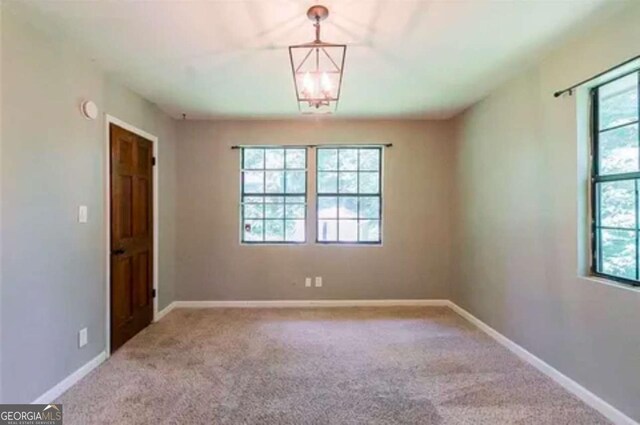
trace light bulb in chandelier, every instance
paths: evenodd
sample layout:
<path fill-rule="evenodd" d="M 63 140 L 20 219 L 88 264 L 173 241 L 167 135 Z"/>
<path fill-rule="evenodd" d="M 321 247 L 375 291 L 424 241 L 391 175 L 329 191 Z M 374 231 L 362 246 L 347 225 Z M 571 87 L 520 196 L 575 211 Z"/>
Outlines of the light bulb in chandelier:
<path fill-rule="evenodd" d="M 322 89 L 323 94 L 326 98 L 331 96 L 332 85 L 329 77 L 327 73 L 323 71 L 321 78 L 320 84 Z"/>
<path fill-rule="evenodd" d="M 316 85 L 313 78 L 312 77 L 309 72 L 304 73 L 303 82 L 303 89 L 307 97 L 315 97 Z"/>

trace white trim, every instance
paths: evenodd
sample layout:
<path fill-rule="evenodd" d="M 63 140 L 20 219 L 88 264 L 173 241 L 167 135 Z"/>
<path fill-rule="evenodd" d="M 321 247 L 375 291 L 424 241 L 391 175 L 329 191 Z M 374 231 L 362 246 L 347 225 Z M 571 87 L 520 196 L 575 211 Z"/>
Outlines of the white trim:
<path fill-rule="evenodd" d="M 578 276 L 578 278 L 586 281 L 590 283 L 602 284 L 616 289 L 624 290 L 637 293 L 640 293 L 640 287 L 637 287 L 626 284 L 621 283 L 605 277 L 601 277 L 593 275 L 589 275 L 587 276 Z"/>
<path fill-rule="evenodd" d="M 107 359 L 107 352 L 103 351 L 98 355 L 54 386 L 32 402 L 32 404 L 46 404 L 51 403 L 93 370 Z"/>
<path fill-rule="evenodd" d="M 157 321 L 158 314 L 159 280 L 159 250 L 158 246 L 159 238 L 159 188 L 158 171 L 159 167 L 158 146 L 158 137 L 146 132 L 111 115 L 105 113 L 105 186 L 104 190 L 105 196 L 105 221 L 106 243 L 106 351 L 107 358 L 110 356 L 110 280 L 111 258 L 110 253 L 111 249 L 110 244 L 111 239 L 110 230 L 110 135 L 109 127 L 111 123 L 151 141 L 153 149 L 153 157 L 156 158 L 156 163 L 153 169 L 153 287 L 156 293 L 156 296 L 153 301 L 153 313 L 154 321 Z"/>
<path fill-rule="evenodd" d="M 581 385 L 565 375 L 547 363 L 497 331 L 454 303 L 449 301 L 449 307 L 455 312 L 473 324 L 520 358 L 530 364 L 538 370 L 552 379 L 557 383 L 580 399 L 588 405 L 598 411 L 615 424 L 622 425 L 640 425 L 635 421 Z"/>
<path fill-rule="evenodd" d="M 429 299 L 402 299 L 398 300 L 257 300 L 235 301 L 174 301 L 171 306 L 171 311 L 175 308 L 309 308 L 320 307 L 324 308 L 337 307 L 384 307 L 407 306 L 438 306 L 445 307 L 449 306 L 449 300 Z"/>
<path fill-rule="evenodd" d="M 154 322 L 158 322 L 159 321 L 165 316 L 169 313 L 175 308 L 176 308 L 176 302 L 172 302 L 167 306 L 156 314 L 154 318 Z"/>

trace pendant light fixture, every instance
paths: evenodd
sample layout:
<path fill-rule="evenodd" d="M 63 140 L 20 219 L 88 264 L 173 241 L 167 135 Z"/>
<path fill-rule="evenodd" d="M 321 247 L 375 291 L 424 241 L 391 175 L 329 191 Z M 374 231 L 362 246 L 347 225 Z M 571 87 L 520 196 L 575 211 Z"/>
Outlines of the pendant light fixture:
<path fill-rule="evenodd" d="M 319 113 L 331 113 L 336 111 L 339 101 L 347 46 L 343 44 L 336 44 L 324 42 L 320 39 L 321 22 L 328 17 L 329 13 L 327 8 L 321 5 L 311 6 L 307 12 L 307 17 L 314 22 L 315 32 L 315 40 L 305 44 L 289 46 L 289 52 L 298 106 L 300 112 L 308 114 Z"/>

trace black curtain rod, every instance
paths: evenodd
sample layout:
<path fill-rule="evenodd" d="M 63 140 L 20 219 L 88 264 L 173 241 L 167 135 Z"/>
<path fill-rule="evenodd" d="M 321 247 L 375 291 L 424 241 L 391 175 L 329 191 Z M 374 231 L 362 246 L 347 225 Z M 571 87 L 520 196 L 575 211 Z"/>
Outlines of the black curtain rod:
<path fill-rule="evenodd" d="M 326 147 L 330 147 L 334 146 L 343 148 L 348 147 L 346 148 L 354 147 L 352 148 L 363 147 L 363 148 L 370 147 L 382 147 L 389 148 L 394 146 L 390 143 L 388 144 L 374 144 L 352 145 L 330 145 L 332 144 L 324 145 L 279 145 L 275 146 L 271 145 L 235 145 L 231 146 L 231 149 L 252 148 L 277 148 L 281 147 L 286 148 L 307 148 Z"/>
<path fill-rule="evenodd" d="M 582 81 L 571 86 L 565 89 L 558 91 L 554 92 L 554 97 L 559 97 L 567 92 L 572 93 L 574 89 L 582 85 L 600 77 L 620 67 L 624 66 L 633 62 L 640 59 L 640 55 L 638 55 L 610 68 Z"/>

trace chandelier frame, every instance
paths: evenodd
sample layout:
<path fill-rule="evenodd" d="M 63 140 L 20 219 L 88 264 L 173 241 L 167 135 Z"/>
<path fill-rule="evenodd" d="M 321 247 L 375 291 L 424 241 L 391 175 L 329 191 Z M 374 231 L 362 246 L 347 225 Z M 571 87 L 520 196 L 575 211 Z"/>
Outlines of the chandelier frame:
<path fill-rule="evenodd" d="M 289 46 L 289 55 L 295 90 L 298 109 L 301 113 L 313 114 L 313 108 L 317 111 L 322 107 L 329 107 L 328 113 L 336 112 L 338 108 L 343 80 L 347 46 L 346 44 L 327 43 L 320 39 L 320 22 L 327 18 L 329 14 L 328 9 L 323 6 L 317 5 L 310 8 L 307 13 L 307 17 L 314 22 L 316 38 L 312 42 Z M 312 74 L 319 81 L 321 74 L 335 75 L 339 75 L 337 87 L 334 95 L 328 96 L 317 96 L 313 97 L 301 96 L 301 92 L 298 79 L 307 74 Z M 301 68 L 310 60 L 315 61 L 314 71 L 301 71 Z M 331 69 L 320 69 L 320 58 L 326 57 L 331 65 Z M 294 59 L 294 51 L 301 51 L 303 59 L 297 64 Z M 340 53 L 340 59 L 336 60 L 330 53 L 332 49 Z M 302 107 L 306 103 L 311 112 L 303 112 Z"/>

